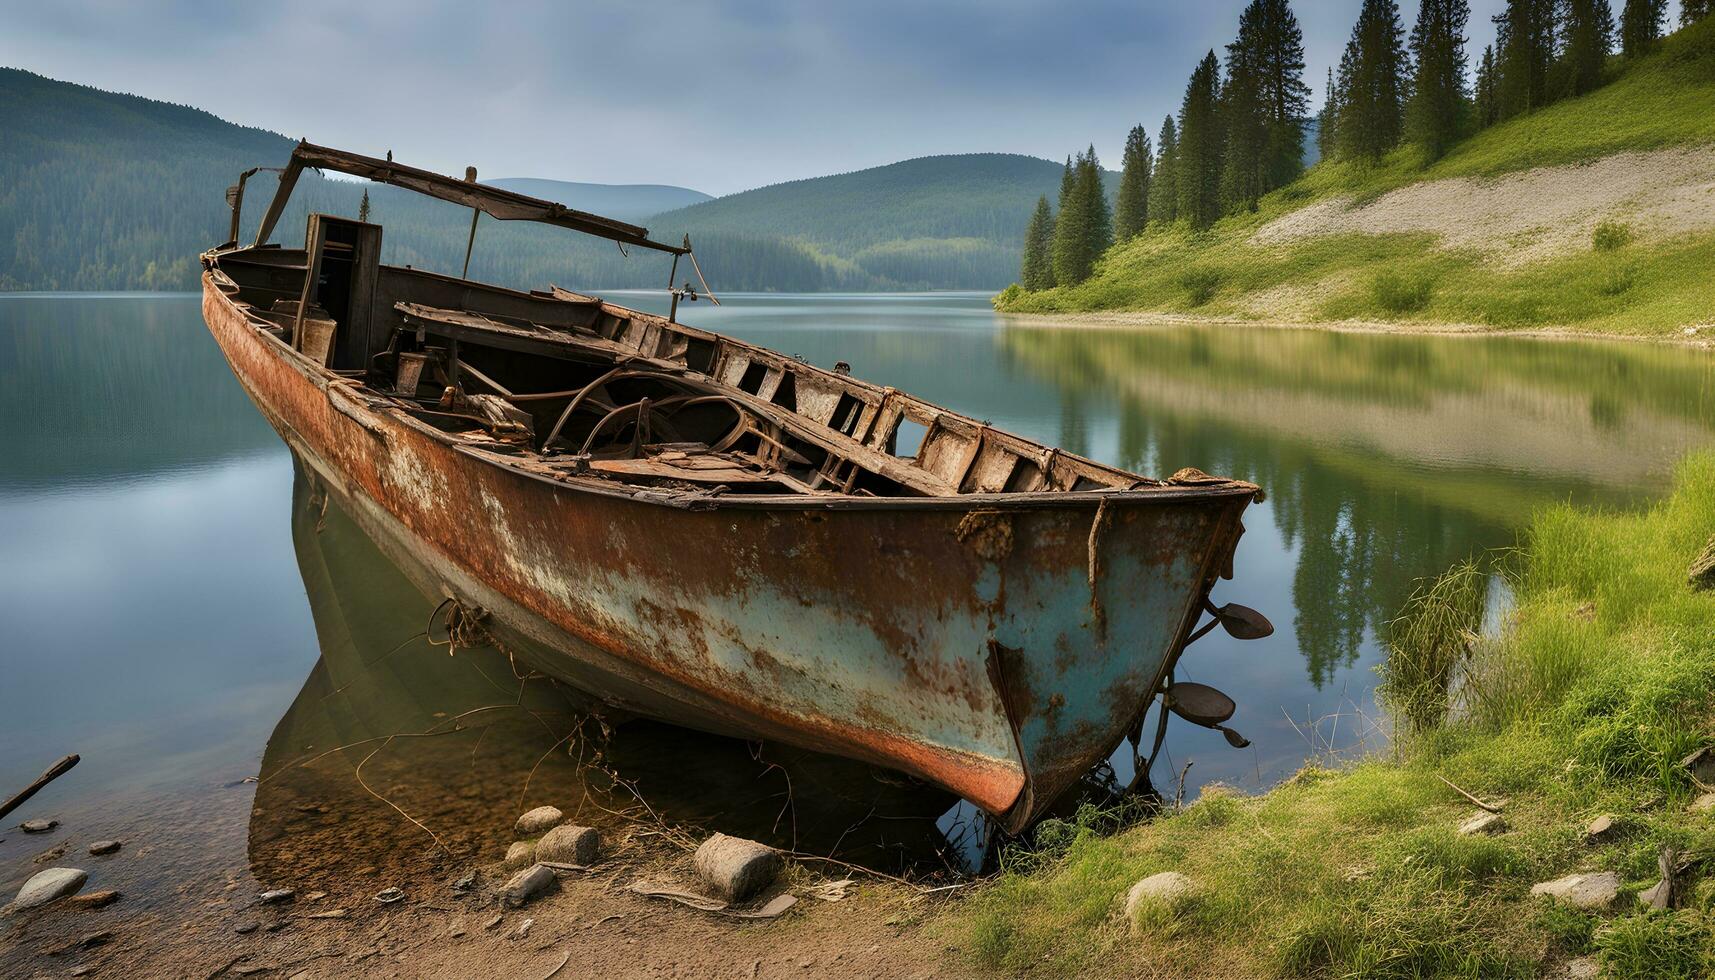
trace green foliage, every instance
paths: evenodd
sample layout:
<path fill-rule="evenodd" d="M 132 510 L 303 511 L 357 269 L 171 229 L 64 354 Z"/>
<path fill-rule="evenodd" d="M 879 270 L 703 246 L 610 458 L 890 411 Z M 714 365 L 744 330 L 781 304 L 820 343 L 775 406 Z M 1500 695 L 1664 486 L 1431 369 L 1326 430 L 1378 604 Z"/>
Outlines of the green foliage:
<path fill-rule="evenodd" d="M 1406 132 L 1432 159 L 1441 157 L 1463 133 L 1467 103 L 1465 78 L 1467 64 L 1464 49 L 1470 13 L 1468 0 L 1423 0 L 1409 43 L 1415 66 L 1411 97 L 1406 108 Z"/>
<path fill-rule="evenodd" d="M 1133 128 L 1128 135 L 1122 161 L 1121 177 L 1114 210 L 1114 240 L 1122 242 L 1142 232 L 1149 222 L 1149 202 L 1154 161 L 1147 131 L 1140 125 Z"/>
<path fill-rule="evenodd" d="M 1652 912 L 1623 919 L 1597 932 L 1594 944 L 1599 952 L 1606 976 L 1642 980 L 1696 980 L 1715 974 L 1715 922 L 1707 914 L 1693 911 Z"/>
<path fill-rule="evenodd" d="M 1499 118 L 1508 119 L 1546 106 L 1552 99 L 1550 84 L 1556 46 L 1556 6 L 1559 0 L 1508 0 L 1505 12 L 1496 18 L 1498 59 L 1497 102 Z"/>
<path fill-rule="evenodd" d="M 1456 670 L 1476 640 L 1488 599 L 1488 576 L 1475 561 L 1465 561 L 1421 587 L 1408 601 L 1402 614 L 1386 627 L 1387 657 L 1380 670 L 1382 682 L 1377 691 L 1378 697 L 1407 721 L 1414 732 L 1424 732 L 1441 724 L 1447 717 Z"/>
<path fill-rule="evenodd" d="M 1630 227 L 1622 223 L 1613 221 L 1601 221 L 1595 228 L 1592 235 L 1592 245 L 1598 252 L 1613 252 L 1631 243 L 1634 237 Z"/>
<path fill-rule="evenodd" d="M 1060 285 L 1075 285 L 1089 278 L 1097 260 L 1112 242 L 1112 220 L 1098 161 L 1093 146 L 1078 156 L 1075 163 L 1069 161 L 1062 183 L 1061 199 L 1054 225 L 1051 249 L 1054 282 Z"/>
<path fill-rule="evenodd" d="M 1179 142 L 1176 156 L 1177 216 L 1199 229 L 1210 227 L 1221 215 L 1221 184 L 1225 133 L 1220 112 L 1219 64 L 1211 50 L 1194 71 L 1188 84 L 1179 117 Z"/>
<path fill-rule="evenodd" d="M 1402 133 L 1402 112 L 1408 84 L 1407 72 L 1408 63 L 1397 4 L 1390 0 L 1364 0 L 1340 65 L 1337 84 L 1340 95 L 1336 145 L 1341 155 L 1353 160 L 1376 162 L 1399 143 Z"/>
<path fill-rule="evenodd" d="M 1150 185 L 1149 204 L 1149 216 L 1152 223 L 1172 224 L 1178 218 L 1178 178 L 1179 142 L 1175 119 L 1170 115 L 1164 119 L 1157 146 L 1157 153 L 1154 172 Z"/>
<path fill-rule="evenodd" d="M 1026 233 L 1021 274 L 1021 283 L 1026 290 L 1039 290 L 1054 287 L 1055 281 L 1052 260 L 1052 246 L 1054 234 L 1054 218 L 1046 197 L 1039 198 Z"/>
<path fill-rule="evenodd" d="M 1373 281 L 1372 290 L 1376 306 L 1389 314 L 1407 314 L 1420 312 L 1427 308 L 1433 295 L 1434 287 L 1433 280 L 1426 276 L 1410 276 L 1387 270 L 1377 275 Z"/>
<path fill-rule="evenodd" d="M 1206 267 L 1188 269 L 1180 278 L 1179 283 L 1185 292 L 1187 306 L 1193 308 L 1202 307 L 1213 299 L 1222 282 L 1222 274 L 1218 269 Z"/>
<path fill-rule="evenodd" d="M 1609 0 L 1562 0 L 1559 28 L 1562 46 L 1556 70 L 1558 76 L 1556 88 L 1558 97 L 1575 97 L 1593 91 L 1600 85 L 1609 53 L 1613 45 L 1615 29 Z"/>
<path fill-rule="evenodd" d="M 1499 86 L 1498 69 L 1495 61 L 1493 45 L 1486 45 L 1474 79 L 1471 110 L 1474 128 L 1479 130 L 1488 128 L 1500 120 Z"/>
<path fill-rule="evenodd" d="M 1620 22 L 1619 33 L 1622 53 L 1628 59 L 1634 59 L 1652 53 L 1658 45 L 1666 17 L 1668 4 L 1667 0 L 1625 0 Z"/>

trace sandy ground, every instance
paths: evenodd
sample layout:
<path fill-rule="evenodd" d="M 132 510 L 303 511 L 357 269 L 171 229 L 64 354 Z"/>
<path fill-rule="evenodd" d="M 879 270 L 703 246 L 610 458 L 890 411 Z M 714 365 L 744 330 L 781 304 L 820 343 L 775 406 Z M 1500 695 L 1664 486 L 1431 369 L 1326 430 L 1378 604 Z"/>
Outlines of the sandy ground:
<path fill-rule="evenodd" d="M 1715 146 L 1612 155 L 1587 164 L 1540 168 L 1492 179 L 1459 178 L 1424 182 L 1393 191 L 1359 207 L 1348 196 L 1320 202 L 1281 217 L 1259 229 L 1252 240 L 1265 245 L 1340 233 L 1429 233 L 1437 236 L 1444 248 L 1476 251 L 1508 265 L 1521 265 L 1573 249 L 1589 247 L 1595 227 L 1607 219 L 1627 224 L 1639 238 L 1656 238 L 1715 229 Z"/>

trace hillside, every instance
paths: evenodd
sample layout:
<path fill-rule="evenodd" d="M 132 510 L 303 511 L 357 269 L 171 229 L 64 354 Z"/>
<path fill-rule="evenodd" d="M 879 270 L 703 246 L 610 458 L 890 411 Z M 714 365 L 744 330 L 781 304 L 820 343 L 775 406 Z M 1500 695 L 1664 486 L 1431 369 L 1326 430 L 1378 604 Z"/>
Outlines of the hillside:
<path fill-rule="evenodd" d="M 0 73 L 0 290 L 193 289 L 197 282 L 196 254 L 226 237 L 228 216 L 222 192 L 246 167 L 282 164 L 294 142 L 278 134 L 226 122 L 202 110 L 55 81 L 13 68 Z M 599 185 L 533 178 L 507 178 L 499 184 L 646 225 L 664 241 L 691 232 L 702 266 L 715 290 L 789 291 L 999 287 L 1015 274 L 1019 258 L 1018 236 L 1038 195 L 1057 193 L 1061 165 L 1022 156 L 984 154 L 925 158 L 848 174 L 796 181 L 715 200 L 689 189 L 657 185 Z M 552 283 L 594 289 L 665 285 L 669 263 L 655 253 L 622 255 L 606 243 L 548 229 L 482 220 L 471 265 L 472 277 L 533 288 Z M 468 211 L 392 188 L 368 184 L 372 220 L 385 225 L 384 260 L 451 273 L 460 271 L 469 224 Z M 306 174 L 280 227 L 279 241 L 291 240 L 310 209 L 355 217 L 366 184 Z M 273 177 L 261 173 L 248 185 L 245 224 L 252 229 L 273 189 Z"/>
<path fill-rule="evenodd" d="M 1404 147 L 1373 168 L 1323 161 L 1297 182 L 1264 198 L 1257 213 L 1228 217 L 1200 235 L 1182 226 L 1157 228 L 1108 252 L 1092 279 L 1075 287 L 1027 293 L 1014 287 L 996 299 L 1006 311 L 1056 313 L 1113 311 L 1245 320 L 1560 329 L 1640 335 L 1678 335 L 1715 325 L 1715 196 L 1715 21 L 1707 21 L 1667 38 L 1660 52 L 1630 65 L 1616 64 L 1610 83 L 1585 96 L 1491 127 L 1455 145 L 1448 155 L 1426 167 L 1416 147 Z"/>
<path fill-rule="evenodd" d="M 574 208 L 636 224 L 648 224 L 653 215 L 715 199 L 711 195 L 683 187 L 647 184 L 623 185 L 590 183 L 534 178 L 501 178 L 487 183 L 534 197 L 558 202 Z"/>

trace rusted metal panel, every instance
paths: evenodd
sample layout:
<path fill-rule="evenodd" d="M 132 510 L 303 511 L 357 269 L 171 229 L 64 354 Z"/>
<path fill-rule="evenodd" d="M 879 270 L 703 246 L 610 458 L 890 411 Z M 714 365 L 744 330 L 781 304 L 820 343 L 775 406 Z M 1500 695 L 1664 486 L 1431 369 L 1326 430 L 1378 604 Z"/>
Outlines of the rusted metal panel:
<path fill-rule="evenodd" d="M 778 503 L 712 497 L 693 507 L 682 495 L 619 492 L 522 469 L 333 383 L 246 316 L 213 261 L 204 281 L 204 317 L 248 393 L 281 435 L 428 588 L 489 610 L 500 629 L 525 641 L 545 671 L 630 710 L 710 730 L 781 740 L 896 768 L 935 782 L 1020 826 L 1114 747 L 1143 708 L 1235 538 L 1238 518 L 1256 488 L 1240 484 L 1105 495 L 1020 494 Z M 979 429 L 960 446 L 959 479 L 978 457 Z"/>

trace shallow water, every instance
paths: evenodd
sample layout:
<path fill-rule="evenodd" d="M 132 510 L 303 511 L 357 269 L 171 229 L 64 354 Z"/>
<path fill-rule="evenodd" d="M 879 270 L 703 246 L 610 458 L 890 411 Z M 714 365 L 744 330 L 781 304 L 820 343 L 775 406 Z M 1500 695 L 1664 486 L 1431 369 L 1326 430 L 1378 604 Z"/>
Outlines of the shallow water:
<path fill-rule="evenodd" d="M 903 868 L 942 860 L 945 798 L 912 791 L 883 773 L 769 746 L 758 760 L 747 745 L 648 723 L 569 739 L 575 707 L 492 649 L 448 654 L 422 637 L 431 607 L 307 479 L 243 395 L 202 325 L 196 296 L 0 296 L 0 606 L 8 632 L 0 654 L 0 793 L 10 793 L 68 751 L 84 761 L 7 821 L 57 815 L 78 841 L 124 832 L 163 850 L 147 871 L 111 871 L 147 900 L 169 901 L 174 863 L 266 882 L 287 867 L 425 865 L 432 836 L 459 853 L 495 856 L 520 806 L 553 800 L 598 823 L 639 804 L 618 776 L 666 817 Z M 1419 580 L 1474 552 L 1510 545 L 1528 512 L 1555 501 L 1629 506 L 1659 495 L 1684 451 L 1715 443 L 1715 358 L 1689 350 L 1496 338 L 1401 337 L 1250 328 L 1073 329 L 1008 322 L 975 294 L 738 296 L 685 309 L 683 319 L 906 390 L 1033 438 L 1145 473 L 1164 475 L 1187 465 L 1260 483 L 1270 497 L 1250 512 L 1233 580 L 1215 594 L 1265 611 L 1279 631 L 1254 644 L 1211 635 L 1186 656 L 1180 678 L 1216 683 L 1240 703 L 1232 723 L 1254 746 L 1234 751 L 1215 733 L 1177 724 L 1158 775 L 1192 767 L 1188 791 L 1213 779 L 1261 789 L 1321 752 L 1380 744 L 1376 633 Z M 0 887 L 15 888 L 51 841 L 0 830 Z M 630 306 L 660 307 L 657 295 L 613 295 Z"/>

